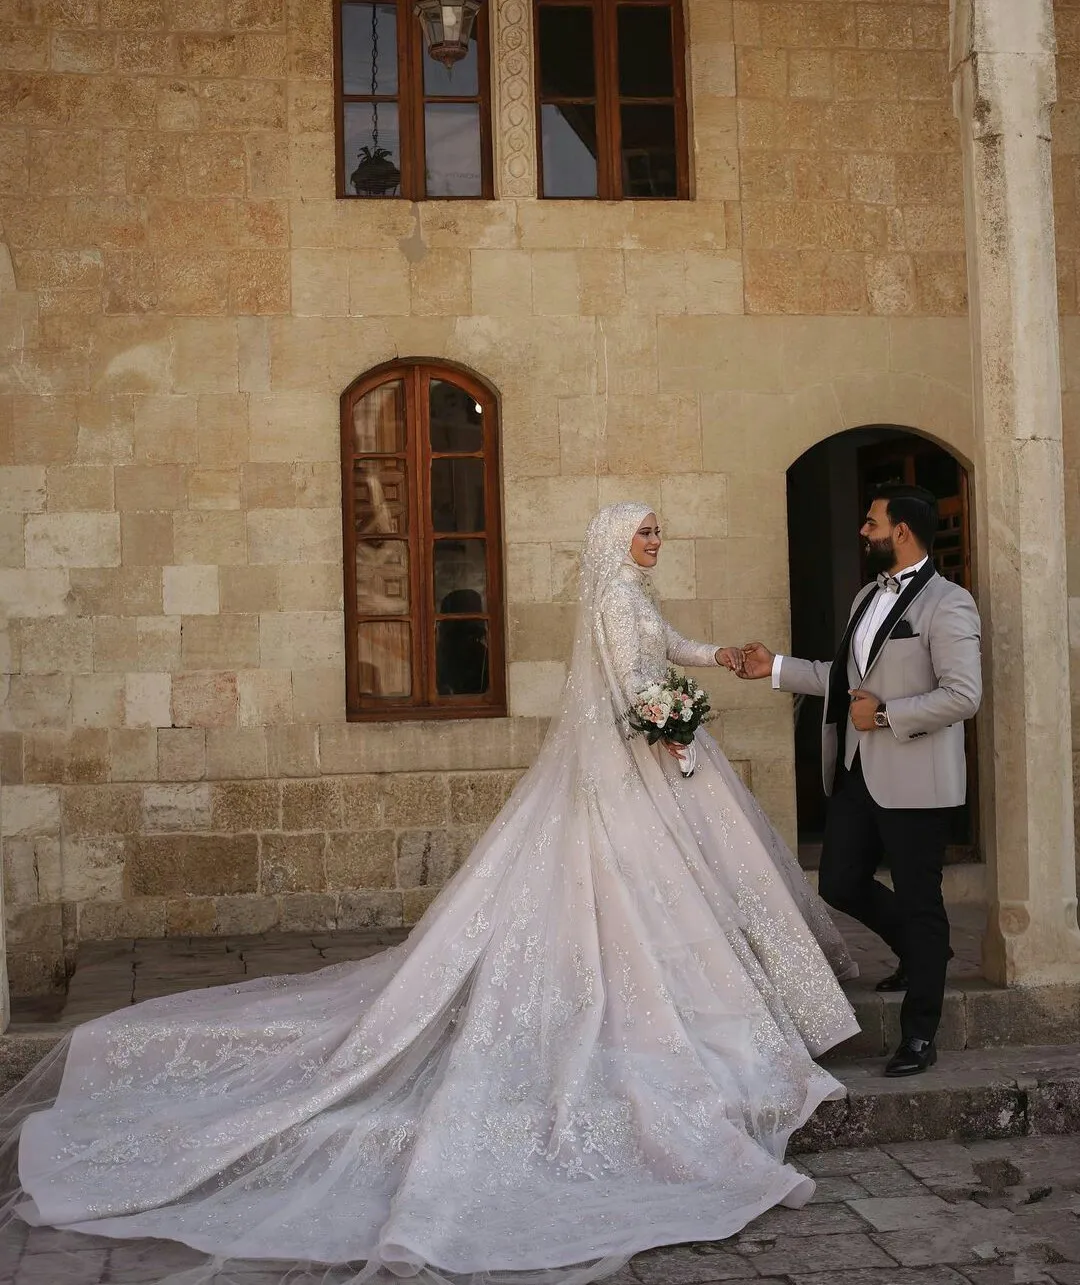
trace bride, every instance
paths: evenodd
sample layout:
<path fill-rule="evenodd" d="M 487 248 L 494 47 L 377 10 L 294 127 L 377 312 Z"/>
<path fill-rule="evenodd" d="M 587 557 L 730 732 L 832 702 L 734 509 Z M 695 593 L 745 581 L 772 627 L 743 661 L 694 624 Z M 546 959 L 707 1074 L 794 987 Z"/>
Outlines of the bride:
<path fill-rule="evenodd" d="M 661 617 L 648 577 L 661 543 L 655 515 L 640 503 L 605 507 L 589 523 L 582 560 L 579 624 L 561 710 L 534 765 L 460 871 L 403 944 L 365 961 L 152 1000 L 82 1025 L 5 1102 L 10 1155 L 18 1164 L 8 1208 L 26 1223 L 110 1238 L 179 1241 L 206 1256 L 176 1281 L 232 1280 L 226 1261 L 280 1259 L 280 1276 L 328 1283 L 412 1276 L 429 1285 L 453 1280 L 585 1285 L 653 1245 L 729 1237 L 772 1205 L 805 1203 L 814 1183 L 783 1161 L 789 1135 L 842 1086 L 812 1059 L 858 1030 L 836 978 L 855 974 L 839 935 L 783 843 L 710 736 L 696 733 L 697 772 L 684 779 L 674 749 L 627 737 L 625 714 L 633 696 L 674 664 L 738 666 L 737 653 L 683 640 Z"/>

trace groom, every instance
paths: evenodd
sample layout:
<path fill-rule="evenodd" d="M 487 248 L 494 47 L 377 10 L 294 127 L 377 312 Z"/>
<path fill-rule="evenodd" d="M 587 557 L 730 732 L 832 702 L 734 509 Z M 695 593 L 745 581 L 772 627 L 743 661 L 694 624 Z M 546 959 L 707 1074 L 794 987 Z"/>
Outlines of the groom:
<path fill-rule="evenodd" d="M 835 659 L 830 664 L 775 655 L 758 641 L 744 647 L 740 677 L 771 678 L 774 689 L 826 698 L 822 734 L 824 788 L 830 799 L 819 874 L 819 893 L 832 906 L 856 918 L 883 938 L 897 955 L 901 966 L 878 989 L 907 990 L 901 1010 L 901 1043 L 884 1070 L 889 1077 L 923 1073 L 936 1059 L 934 1040 L 941 1015 L 949 948 L 949 926 L 940 888 L 951 810 L 965 801 L 966 777 L 963 721 L 976 713 L 981 699 L 980 621 L 974 600 L 966 590 L 936 574 L 930 555 L 937 526 L 937 505 L 932 493 L 917 487 L 890 484 L 877 490 L 861 530 L 871 570 L 881 573 L 857 595 Z M 883 854 L 892 873 L 893 891 L 873 877 Z"/>

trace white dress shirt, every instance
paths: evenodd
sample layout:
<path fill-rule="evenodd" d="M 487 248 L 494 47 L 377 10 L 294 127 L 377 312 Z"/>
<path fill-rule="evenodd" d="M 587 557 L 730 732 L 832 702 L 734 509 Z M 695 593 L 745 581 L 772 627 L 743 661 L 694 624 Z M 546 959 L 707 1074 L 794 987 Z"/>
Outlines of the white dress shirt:
<path fill-rule="evenodd" d="M 852 653 L 861 676 L 865 674 L 873 642 L 882 624 L 897 601 L 897 592 L 879 587 L 872 602 L 861 618 L 852 641 Z M 928 555 L 916 564 L 900 572 L 897 577 L 904 587 L 922 568 L 928 560 Z M 780 671 L 784 656 L 778 653 L 774 659 L 772 670 L 772 687 L 778 690 L 780 683 Z"/>

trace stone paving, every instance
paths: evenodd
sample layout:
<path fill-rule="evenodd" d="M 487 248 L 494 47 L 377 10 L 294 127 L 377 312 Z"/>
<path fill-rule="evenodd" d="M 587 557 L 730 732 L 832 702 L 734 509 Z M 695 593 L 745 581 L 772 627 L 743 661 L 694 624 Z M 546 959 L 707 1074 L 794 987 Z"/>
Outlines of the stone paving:
<path fill-rule="evenodd" d="M 772 1209 L 729 1241 L 664 1248 L 640 1255 L 608 1285 L 700 1285 L 743 1280 L 761 1285 L 966 1285 L 1080 1285 L 1080 1136 L 967 1143 L 910 1143 L 801 1156 L 796 1163 L 819 1181 L 813 1201 L 802 1210 Z M 147 1285 L 193 1264 L 195 1256 L 174 1243 L 143 1247 L 12 1226 L 0 1235 L 0 1281 L 5 1285 Z M 283 1273 L 255 1264 L 220 1279 L 230 1285 L 280 1285 Z M 345 1285 L 346 1276 L 318 1272 L 289 1275 L 290 1285 Z"/>

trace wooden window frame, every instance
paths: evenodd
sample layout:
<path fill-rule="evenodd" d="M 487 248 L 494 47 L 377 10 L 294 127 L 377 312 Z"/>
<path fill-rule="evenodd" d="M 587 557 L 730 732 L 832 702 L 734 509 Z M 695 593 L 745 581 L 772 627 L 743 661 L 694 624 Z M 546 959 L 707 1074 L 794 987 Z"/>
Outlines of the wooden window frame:
<path fill-rule="evenodd" d="M 489 24 L 486 5 L 482 6 L 474 22 L 478 59 L 478 94 L 455 96 L 432 96 L 425 94 L 423 60 L 426 55 L 421 25 L 413 13 L 413 0 L 383 0 L 396 6 L 398 87 L 397 95 L 377 95 L 377 102 L 397 104 L 401 145 L 399 193 L 394 197 L 364 197 L 348 190 L 348 166 L 344 153 L 344 123 L 346 103 L 372 103 L 371 95 L 344 94 L 342 8 L 351 0 L 333 0 L 336 182 L 336 194 L 339 199 L 360 201 L 399 200 L 419 201 L 492 200 L 494 195 Z M 481 193 L 473 196 L 428 196 L 425 184 L 425 106 L 429 103 L 478 103 L 481 161 Z"/>
<path fill-rule="evenodd" d="M 535 99 L 538 195 L 545 200 L 638 200 L 655 202 L 690 199 L 689 137 L 687 108 L 685 27 L 682 0 L 533 0 L 533 40 L 535 52 Z M 544 196 L 542 106 L 566 102 L 593 102 L 591 98 L 542 94 L 540 63 L 540 11 L 541 7 L 587 7 L 592 9 L 595 70 L 595 96 L 598 146 L 596 197 L 552 197 Z M 622 190 L 620 105 L 672 103 L 675 108 L 677 193 L 670 197 L 623 196 Z M 622 6 L 665 8 L 671 12 L 673 79 L 674 99 L 621 97 L 619 93 L 617 9 Z"/>
<path fill-rule="evenodd" d="M 343 497 L 344 596 L 347 711 L 348 721 L 377 721 L 493 717 L 507 715 L 498 400 L 493 391 L 475 376 L 452 363 L 410 359 L 388 362 L 362 375 L 341 396 L 341 450 Z M 443 618 L 434 605 L 434 546 L 436 539 L 431 520 L 431 460 L 449 455 L 484 459 L 484 532 L 439 533 L 440 538 L 456 539 L 482 535 L 486 542 L 487 603 L 485 613 L 466 613 L 445 618 L 459 620 L 482 618 L 488 621 L 490 690 L 482 695 L 440 696 L 436 690 L 436 621 Z M 359 613 L 356 589 L 355 461 L 374 456 L 354 451 L 353 404 L 378 387 L 399 380 L 404 388 L 405 451 L 391 454 L 404 459 L 408 493 L 409 580 L 412 610 L 406 615 L 383 617 Z M 409 621 L 411 628 L 412 695 L 407 698 L 361 696 L 357 628 L 361 620 Z M 482 407 L 483 443 L 480 452 L 444 452 L 431 449 L 429 387 L 431 380 L 445 380 L 462 389 Z"/>

